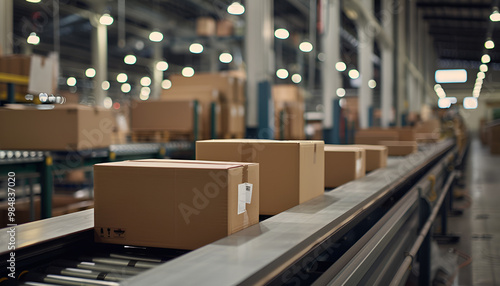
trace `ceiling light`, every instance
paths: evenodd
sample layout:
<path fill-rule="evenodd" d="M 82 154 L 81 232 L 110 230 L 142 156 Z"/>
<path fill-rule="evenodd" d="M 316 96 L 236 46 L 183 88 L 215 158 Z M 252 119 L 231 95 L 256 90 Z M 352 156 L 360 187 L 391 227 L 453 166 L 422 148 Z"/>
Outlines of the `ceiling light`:
<path fill-rule="evenodd" d="M 438 107 L 441 108 L 449 108 L 451 105 L 450 99 L 448 98 L 440 98 L 438 101 Z"/>
<path fill-rule="evenodd" d="M 126 55 L 124 58 L 124 60 L 125 64 L 132 65 L 136 63 L 137 59 L 134 55 Z"/>
<path fill-rule="evenodd" d="M 481 58 L 481 62 L 485 64 L 490 62 L 491 58 L 488 54 L 484 54 Z"/>
<path fill-rule="evenodd" d="M 85 71 L 85 75 L 90 78 L 91 78 L 95 77 L 96 73 L 95 69 L 93 68 L 89 68 Z"/>
<path fill-rule="evenodd" d="M 167 70 L 169 66 L 167 62 L 165 61 L 160 61 L 156 63 L 156 69 L 161 71 L 165 71 Z"/>
<path fill-rule="evenodd" d="M 486 49 L 493 49 L 495 46 L 494 42 L 490 39 L 491 40 L 487 40 L 484 45 Z"/>
<path fill-rule="evenodd" d="M 360 74 L 356 69 L 351 69 L 348 74 L 351 79 L 355 79 L 359 78 Z"/>
<path fill-rule="evenodd" d="M 129 83 L 125 83 L 121 85 L 121 90 L 123 93 L 127 93 L 131 91 L 131 85 Z"/>
<path fill-rule="evenodd" d="M 346 93 L 345 89 L 343 88 L 338 88 L 336 91 L 337 96 L 340 97 L 344 97 Z"/>
<path fill-rule="evenodd" d="M 104 98 L 103 102 L 103 106 L 107 109 L 110 109 L 112 106 L 113 102 L 111 98 L 109 97 L 105 97 L 107 98 Z"/>
<path fill-rule="evenodd" d="M 191 77 L 193 76 L 195 72 L 193 68 L 191 67 L 184 67 L 181 72 L 184 77 Z"/>
<path fill-rule="evenodd" d="M 300 74 L 293 74 L 291 78 L 292 82 L 293 82 L 297 84 L 301 82 L 302 80 L 302 78 Z"/>
<path fill-rule="evenodd" d="M 233 2 L 232 4 L 228 6 L 227 11 L 229 14 L 236 15 L 242 15 L 245 11 L 245 7 L 238 2 Z"/>
<path fill-rule="evenodd" d="M 435 75 L 435 81 L 438 83 L 463 83 L 467 81 L 467 71 L 464 69 L 447 69 L 445 70 L 436 70 Z"/>
<path fill-rule="evenodd" d="M 369 88 L 374 89 L 377 85 L 377 84 L 375 80 L 372 79 L 368 81 L 368 84 Z"/>
<path fill-rule="evenodd" d="M 66 82 L 68 86 L 75 86 L 77 82 L 76 78 L 74 77 L 69 77 Z"/>
<path fill-rule="evenodd" d="M 490 16 L 490 20 L 494 22 L 496 22 L 500 21 L 500 12 L 499 14 L 498 10 L 495 10 Z"/>
<path fill-rule="evenodd" d="M 140 96 L 139 96 L 141 100 L 145 101 L 145 100 L 149 99 L 150 94 L 151 90 L 149 87 L 142 87 L 140 92 Z"/>
<path fill-rule="evenodd" d="M 109 15 L 111 14 L 106 13 L 102 15 L 99 20 L 100 24 L 109 26 L 110 25 L 112 24 L 114 20 L 112 16 Z"/>
<path fill-rule="evenodd" d="M 345 63 L 343 62 L 337 62 L 335 65 L 336 70 L 340 72 L 341 72 L 345 71 L 347 67 Z"/>
<path fill-rule="evenodd" d="M 288 30 L 283 28 L 278 28 L 280 29 L 275 30 L 275 32 L 274 34 L 276 38 L 281 39 L 287 39 L 289 37 L 289 33 Z"/>
<path fill-rule="evenodd" d="M 110 85 L 109 81 L 103 81 L 101 85 L 101 88 L 104 90 L 109 90 L 110 86 Z"/>
<path fill-rule="evenodd" d="M 34 45 L 38 45 L 40 41 L 40 39 L 35 32 L 34 32 L 30 33 L 30 34 L 27 39 L 27 43 L 30 44 Z"/>
<path fill-rule="evenodd" d="M 442 88 L 440 84 L 435 84 L 434 89 L 436 92 L 437 90 Z"/>
<path fill-rule="evenodd" d="M 161 85 L 163 89 L 170 89 L 172 86 L 172 84 L 170 80 L 166 79 L 163 80 Z"/>
<path fill-rule="evenodd" d="M 27 2 L 32 3 L 38 3 L 42 1 L 40 0 L 26 0 Z"/>
<path fill-rule="evenodd" d="M 477 78 L 480 79 L 484 79 L 485 77 L 485 73 L 481 71 L 482 72 L 478 72 L 477 74 Z"/>
<path fill-rule="evenodd" d="M 125 83 L 128 79 L 128 78 L 127 74 L 123 73 L 121 73 L 117 75 L 116 80 L 121 83 Z"/>
<path fill-rule="evenodd" d="M 299 48 L 302 52 L 311 52 L 313 49 L 313 45 L 309 42 L 305 41 L 305 42 L 300 43 Z"/>
<path fill-rule="evenodd" d="M 463 107 L 466 109 L 476 109 L 478 106 L 478 101 L 476 97 L 465 97 L 463 101 Z"/>
<path fill-rule="evenodd" d="M 150 33 L 149 38 L 151 41 L 156 42 L 161 42 L 163 39 L 163 34 L 161 32 L 157 31 L 154 31 Z"/>
<path fill-rule="evenodd" d="M 230 63 L 233 59 L 232 55 L 229 53 L 221 53 L 219 57 L 220 62 L 225 63 Z"/>
<path fill-rule="evenodd" d="M 150 86 L 151 84 L 151 78 L 150 78 L 146 76 L 144 77 L 142 77 L 140 81 L 140 84 L 145 87 Z"/>
<path fill-rule="evenodd" d="M 488 70 L 488 66 L 485 64 L 481 64 L 479 68 L 481 72 L 487 72 Z"/>
<path fill-rule="evenodd" d="M 194 43 L 189 46 L 189 50 L 191 53 L 198 54 L 203 52 L 203 45 L 202 45 L 198 43 Z"/>
<path fill-rule="evenodd" d="M 287 70 L 282 68 L 283 69 L 278 69 L 276 72 L 276 76 L 281 79 L 286 79 L 288 77 L 289 73 Z"/>

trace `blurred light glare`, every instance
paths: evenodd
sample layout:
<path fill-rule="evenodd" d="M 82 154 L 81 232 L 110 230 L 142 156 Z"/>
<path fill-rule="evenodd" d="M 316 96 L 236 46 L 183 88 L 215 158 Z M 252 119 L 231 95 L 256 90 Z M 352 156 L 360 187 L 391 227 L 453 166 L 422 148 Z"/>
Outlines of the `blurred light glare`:
<path fill-rule="evenodd" d="M 299 49 L 303 52 L 311 52 L 313 49 L 313 45 L 309 42 L 305 41 L 301 43 L 300 42 Z"/>
<path fill-rule="evenodd" d="M 38 45 L 40 41 L 40 39 L 35 32 L 34 32 L 30 33 L 30 34 L 27 39 L 27 43 L 30 44 L 34 45 Z"/>
<path fill-rule="evenodd" d="M 289 37 L 289 33 L 288 30 L 283 28 L 278 28 L 280 29 L 275 30 L 275 32 L 274 34 L 276 38 L 281 39 L 287 39 Z"/>
<path fill-rule="evenodd" d="M 109 81 L 103 81 L 101 85 L 101 88 L 104 90 L 109 90 L 110 86 L 110 85 Z"/>
<path fill-rule="evenodd" d="M 111 98 L 110 97 L 106 97 L 103 102 L 103 106 L 107 109 L 110 109 L 112 106 L 113 102 Z"/>
<path fill-rule="evenodd" d="M 293 74 L 291 78 L 292 81 L 297 84 L 301 82 L 302 80 L 302 78 L 300 74 Z"/>
<path fill-rule="evenodd" d="M 343 62 L 337 62 L 335 66 L 336 70 L 340 72 L 341 72 L 345 71 L 347 67 L 345 63 Z"/>
<path fill-rule="evenodd" d="M 346 92 L 344 88 L 338 88 L 336 91 L 336 95 L 339 97 L 344 97 L 346 94 Z"/>
<path fill-rule="evenodd" d="M 491 40 L 487 40 L 484 45 L 486 49 L 493 49 L 495 46 L 494 42 L 490 39 Z"/>
<path fill-rule="evenodd" d="M 140 84 L 145 87 L 147 87 L 151 85 L 151 78 L 150 78 L 146 76 L 144 77 L 142 77 L 140 81 Z"/>
<path fill-rule="evenodd" d="M 482 72 L 478 72 L 477 77 L 479 79 L 484 79 L 485 77 L 485 73 L 481 71 Z"/>
<path fill-rule="evenodd" d="M 132 55 L 126 55 L 124 58 L 124 63 L 130 65 L 131 65 L 135 64 L 137 60 L 136 56 Z"/>
<path fill-rule="evenodd" d="M 165 61 L 160 61 L 156 63 L 156 69 L 161 71 L 165 71 L 167 70 L 169 66 L 167 62 Z"/>
<path fill-rule="evenodd" d="M 195 72 L 193 68 L 191 67 L 184 67 L 181 72 L 184 77 L 191 77 L 193 76 Z"/>
<path fill-rule="evenodd" d="M 95 77 L 96 73 L 95 69 L 93 68 L 89 68 L 85 71 L 85 75 L 90 78 L 91 78 Z"/>
<path fill-rule="evenodd" d="M 162 82 L 162 88 L 165 89 L 170 89 L 172 86 L 172 84 L 170 80 L 166 79 L 165 78 Z"/>
<path fill-rule="evenodd" d="M 192 53 L 197 54 L 202 53 L 204 48 L 203 49 L 203 45 L 198 43 L 192 43 L 189 47 L 189 51 Z"/>
<path fill-rule="evenodd" d="M 125 83 L 128 79 L 128 78 L 127 74 L 123 73 L 121 73 L 117 75 L 116 80 L 121 83 Z"/>
<path fill-rule="evenodd" d="M 106 13 L 102 15 L 99 20 L 100 24 L 109 26 L 110 25 L 114 22 L 114 20 L 112 16 L 110 14 Z"/>
<path fill-rule="evenodd" d="M 131 91 L 131 85 L 129 83 L 125 83 L 121 85 L 121 90 L 123 93 L 127 93 Z"/>
<path fill-rule="evenodd" d="M 449 108 L 451 106 L 451 102 L 450 102 L 449 98 L 440 98 L 438 101 L 438 107 L 443 109 L 445 108 Z"/>
<path fill-rule="evenodd" d="M 491 61 L 491 57 L 487 54 L 484 54 L 481 58 L 481 62 L 484 64 L 489 63 Z"/>
<path fill-rule="evenodd" d="M 69 77 L 66 82 L 68 86 L 75 86 L 77 82 L 76 78 L 74 77 Z"/>
<path fill-rule="evenodd" d="M 467 71 L 464 69 L 448 69 L 446 70 L 436 70 L 435 75 L 435 81 L 438 83 L 463 83 L 467 81 Z"/>
<path fill-rule="evenodd" d="M 220 62 L 228 64 L 226 63 L 228 63 L 232 62 L 233 58 L 231 54 L 229 53 L 221 53 L 219 57 Z"/>
<path fill-rule="evenodd" d="M 476 97 L 465 97 L 463 101 L 463 107 L 466 109 L 476 109 L 478 106 L 478 101 Z"/>
<path fill-rule="evenodd" d="M 238 2 L 233 2 L 232 4 L 228 6 L 227 11 L 229 14 L 236 15 L 242 15 L 245 11 L 245 7 Z"/>
<path fill-rule="evenodd" d="M 374 89 L 377 85 L 376 81 L 372 79 L 368 81 L 368 86 L 372 89 Z"/>
<path fill-rule="evenodd" d="M 495 12 L 494 10 L 490 16 L 490 20 L 493 22 L 497 22 L 500 21 L 500 14 L 497 9 L 496 11 L 495 9 Z"/>
<path fill-rule="evenodd" d="M 288 77 L 289 73 L 287 70 L 282 68 L 283 69 L 278 69 L 276 72 L 276 76 L 281 79 L 286 79 Z"/>
<path fill-rule="evenodd" d="M 149 38 L 151 41 L 156 42 L 161 42 L 163 39 L 163 35 L 162 33 L 157 31 L 154 31 L 150 33 Z"/>
<path fill-rule="evenodd" d="M 355 69 L 351 69 L 348 74 L 351 79 L 355 79 L 359 78 L 360 74 L 359 71 L 358 71 Z"/>
<path fill-rule="evenodd" d="M 485 64 L 481 64 L 479 69 L 480 69 L 481 72 L 487 72 L 488 70 L 488 66 Z"/>

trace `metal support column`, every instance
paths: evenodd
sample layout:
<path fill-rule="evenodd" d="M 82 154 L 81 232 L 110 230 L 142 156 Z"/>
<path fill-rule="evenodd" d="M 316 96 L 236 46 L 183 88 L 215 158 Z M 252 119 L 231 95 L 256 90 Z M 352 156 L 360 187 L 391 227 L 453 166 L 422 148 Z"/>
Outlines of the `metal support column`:
<path fill-rule="evenodd" d="M 42 219 L 46 218 L 50 218 L 52 215 L 52 204 L 53 182 L 53 175 L 52 158 L 50 155 L 46 155 L 45 160 L 40 163 L 39 170 L 40 175 L 41 195 L 41 217 Z"/>
<path fill-rule="evenodd" d="M 253 0 L 246 2 L 246 29 L 245 46 L 247 73 L 247 108 L 246 112 L 247 120 L 247 132 L 249 137 L 257 137 L 259 132 L 259 121 L 258 123 L 259 114 L 264 111 L 259 110 L 259 106 L 266 103 L 258 103 L 259 93 L 259 83 L 266 82 L 270 85 L 274 71 L 274 54 L 273 50 L 274 36 L 273 11 L 273 2 L 266 0 Z"/>
<path fill-rule="evenodd" d="M 403 115 L 406 111 L 407 100 L 406 77 L 407 72 L 406 63 L 406 15 L 405 17 L 406 9 L 405 0 L 394 0 L 398 1 L 398 5 L 400 8 L 400 13 L 394 14 L 397 18 L 397 40 L 396 44 L 397 54 L 397 71 L 396 69 L 397 78 L 396 82 L 397 90 L 396 96 L 397 102 L 396 117 L 397 125 L 400 126 L 402 125 L 402 121 Z"/>
<path fill-rule="evenodd" d="M 156 69 L 156 63 L 162 60 L 163 60 L 163 48 L 162 43 L 153 43 L 154 47 L 153 48 L 153 60 L 151 68 L 153 71 L 152 88 L 151 99 L 159 99 L 161 95 L 161 83 L 163 79 L 163 71 Z"/>
<path fill-rule="evenodd" d="M 381 112 L 381 123 L 382 127 L 387 127 L 394 121 L 393 110 L 394 84 L 394 51 L 393 47 L 382 46 L 381 57 L 382 63 L 381 70 Z M 394 26 L 393 14 L 390 12 L 383 14 L 382 25 L 389 38 L 395 42 L 393 34 Z M 393 7 L 393 0 L 382 0 L 382 11 L 392 11 Z"/>
<path fill-rule="evenodd" d="M 373 91 L 368 84 L 369 80 L 373 79 L 373 61 L 372 59 L 374 43 L 373 29 L 366 19 L 362 18 L 357 23 L 357 28 L 359 40 L 358 53 L 358 62 L 361 81 L 361 85 L 358 92 L 358 107 L 360 128 L 368 128 L 370 125 L 369 110 L 372 104 L 372 97 Z M 362 4 L 368 11 L 373 12 L 373 0 L 362 0 Z"/>
<path fill-rule="evenodd" d="M 92 33 L 92 66 L 96 71 L 96 75 L 94 78 L 94 89 L 95 105 L 102 106 L 104 99 L 107 95 L 107 91 L 103 90 L 101 87 L 102 83 L 107 80 L 107 62 L 108 64 L 107 55 L 107 26 L 100 24 L 98 17 L 103 13 L 103 9 L 102 5 L 105 3 L 94 2 L 95 4 L 94 9 L 96 13 L 94 17 L 91 16 L 90 21 L 93 26 Z"/>
<path fill-rule="evenodd" d="M 2 0 L 0 3 L 0 55 L 5 54 L 11 54 L 13 51 L 13 14 L 14 16 L 13 9 L 13 0 Z"/>
<path fill-rule="evenodd" d="M 334 128 L 339 129 L 340 122 L 334 120 L 335 115 L 333 105 L 333 101 L 337 98 L 336 94 L 336 90 L 342 86 L 340 73 L 334 69 L 336 63 L 341 60 L 340 53 L 340 0 L 322 0 L 322 12 L 323 14 L 321 18 L 323 22 L 324 31 L 322 35 L 322 51 L 325 55 L 325 59 L 321 66 L 322 84 L 322 92 L 324 111 L 323 130 L 324 128 L 324 139 L 325 143 L 341 143 L 334 139 L 339 137 L 334 135 Z"/>
<path fill-rule="evenodd" d="M 431 277 L 431 230 L 426 235 L 424 240 L 422 243 L 418 252 L 419 270 L 419 286 L 425 286 L 430 285 Z M 427 199 L 422 197 L 422 194 L 420 194 L 419 213 L 419 230 L 423 227 L 431 213 L 431 208 Z"/>
<path fill-rule="evenodd" d="M 409 43 L 408 49 L 409 53 L 408 60 L 413 66 L 417 67 L 418 43 L 417 39 L 418 35 L 417 15 L 417 11 L 416 2 L 412 1 L 408 1 L 409 5 L 408 9 L 409 15 Z M 411 73 L 407 73 L 408 86 L 407 93 L 409 97 L 409 113 L 418 113 L 420 109 L 418 98 L 419 98 L 419 91 L 418 93 L 420 83 L 418 81 L 415 75 Z"/>

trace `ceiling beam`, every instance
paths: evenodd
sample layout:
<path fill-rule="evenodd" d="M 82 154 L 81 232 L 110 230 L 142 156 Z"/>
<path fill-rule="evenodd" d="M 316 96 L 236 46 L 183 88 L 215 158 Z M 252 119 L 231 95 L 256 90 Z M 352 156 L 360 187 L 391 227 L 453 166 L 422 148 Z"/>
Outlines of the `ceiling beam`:
<path fill-rule="evenodd" d="M 423 19 L 426 20 L 430 20 L 449 21 L 458 21 L 477 22 L 487 22 L 488 20 L 487 18 L 475 17 L 462 17 L 442 16 L 436 16 L 438 15 L 426 16 L 424 15 Z"/>
<path fill-rule="evenodd" d="M 429 2 L 425 1 L 427 2 L 421 2 L 417 3 L 417 6 L 421 8 L 453 8 L 451 9 L 456 8 L 477 9 L 491 9 L 491 6 L 492 7 L 490 3 L 475 3 L 467 2 L 467 3 L 451 1 Z"/>

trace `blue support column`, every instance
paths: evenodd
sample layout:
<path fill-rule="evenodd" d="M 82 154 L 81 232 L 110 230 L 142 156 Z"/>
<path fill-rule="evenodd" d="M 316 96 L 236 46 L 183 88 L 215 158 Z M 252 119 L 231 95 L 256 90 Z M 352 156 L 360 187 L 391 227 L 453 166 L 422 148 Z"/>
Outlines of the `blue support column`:
<path fill-rule="evenodd" d="M 333 124 L 332 128 L 326 129 L 324 129 L 323 133 L 323 137 L 326 144 L 340 144 L 340 117 L 341 111 L 340 104 L 340 100 L 337 98 L 332 101 L 332 110 Z"/>
<path fill-rule="evenodd" d="M 15 85 L 12 83 L 7 83 L 7 102 L 10 103 L 15 103 Z"/>
<path fill-rule="evenodd" d="M 271 84 L 267 81 L 261 81 L 258 85 L 258 127 L 256 131 L 250 130 L 246 130 L 250 135 L 252 131 L 255 132 L 252 137 L 262 139 L 274 139 L 274 108 L 271 95 Z"/>
<path fill-rule="evenodd" d="M 374 114 L 374 110 L 373 106 L 369 106 L 368 111 L 368 127 L 373 127 L 374 125 L 373 126 Z"/>

